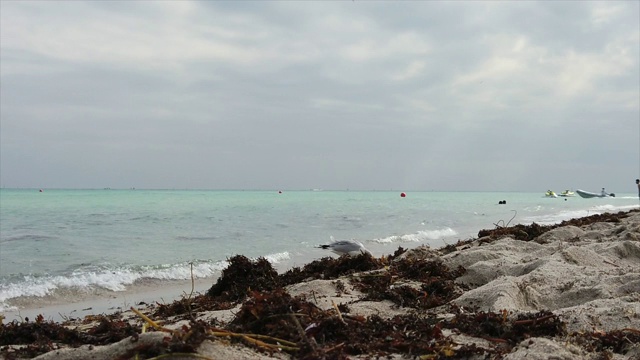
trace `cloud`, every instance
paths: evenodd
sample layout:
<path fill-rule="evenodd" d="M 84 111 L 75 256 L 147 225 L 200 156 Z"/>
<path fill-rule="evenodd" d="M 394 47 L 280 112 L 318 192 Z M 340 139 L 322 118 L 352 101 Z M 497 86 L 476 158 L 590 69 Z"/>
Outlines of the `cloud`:
<path fill-rule="evenodd" d="M 335 2 L 26 2 L 2 2 L 1 20 L 0 181 L 3 186 L 62 187 L 336 188 L 341 189 L 540 190 L 555 186 L 572 188 L 578 180 L 589 179 L 582 187 L 623 187 L 640 172 L 640 105 L 639 4 L 635 2 Z"/>

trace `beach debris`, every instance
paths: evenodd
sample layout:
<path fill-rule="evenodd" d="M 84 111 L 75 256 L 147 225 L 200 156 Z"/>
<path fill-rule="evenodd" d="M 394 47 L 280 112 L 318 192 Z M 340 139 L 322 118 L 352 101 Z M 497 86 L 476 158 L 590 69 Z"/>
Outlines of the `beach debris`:
<path fill-rule="evenodd" d="M 30 358 L 59 348 L 58 343 L 74 347 L 85 345 L 104 345 L 113 343 L 138 334 L 140 329 L 118 318 L 118 313 L 110 316 L 103 315 L 97 316 L 85 321 L 92 321 L 95 325 L 80 331 L 74 328 L 46 320 L 40 315 L 33 321 L 26 320 L 21 322 L 15 321 L 0 325 L 0 354 L 14 353 L 23 357 Z M 8 345 L 27 345 L 13 350 Z"/>
<path fill-rule="evenodd" d="M 455 284 L 455 279 L 464 274 L 466 270 L 461 267 L 452 270 L 439 259 L 420 259 L 404 257 L 393 261 L 387 269 L 383 272 L 365 274 L 352 278 L 352 283 L 361 291 L 366 294 L 364 300 L 390 300 L 398 306 L 419 309 L 428 309 L 443 305 L 463 294 L 463 286 Z"/>
<path fill-rule="evenodd" d="M 526 338 L 531 337 L 543 336 L 552 337 L 566 335 L 565 325 L 558 316 L 548 311 L 543 311 L 535 313 L 522 313 L 512 318 L 506 310 L 498 312 L 489 312 L 459 313 L 452 319 L 444 323 L 445 328 L 455 329 L 467 335 L 485 339 L 492 342 L 508 344 L 512 346 L 516 345 Z"/>
<path fill-rule="evenodd" d="M 398 252 L 395 254 L 385 258 L 375 258 L 368 254 L 363 254 L 356 256 L 342 256 L 338 258 L 325 257 L 307 264 L 302 267 L 295 267 L 280 275 L 283 287 L 289 285 L 313 279 L 319 279 L 330 280 L 355 273 L 383 269 L 390 260 L 397 256 Z"/>
<path fill-rule="evenodd" d="M 197 295 L 190 299 L 177 300 L 168 304 L 158 304 L 153 315 L 159 317 L 178 317 L 189 320 L 191 312 L 230 309 L 245 300 L 254 291 L 270 291 L 282 287 L 311 279 L 336 279 L 342 276 L 358 272 L 384 268 L 386 260 L 376 259 L 366 253 L 355 257 L 343 256 L 336 258 L 325 257 L 307 264 L 302 268 L 295 267 L 279 275 L 268 261 L 262 258 L 251 260 L 241 254 L 228 259 L 229 266 L 223 270 L 222 275 L 212 287 L 203 295 Z M 395 255 L 391 255 L 386 259 L 391 259 Z"/>

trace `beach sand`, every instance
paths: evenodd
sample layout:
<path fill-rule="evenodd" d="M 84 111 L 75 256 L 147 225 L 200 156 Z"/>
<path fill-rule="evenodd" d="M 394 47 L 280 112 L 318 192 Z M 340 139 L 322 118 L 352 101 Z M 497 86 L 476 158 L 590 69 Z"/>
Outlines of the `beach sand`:
<path fill-rule="evenodd" d="M 132 305 L 140 314 L 128 309 L 105 316 L 91 316 L 61 323 L 31 317 L 30 323 L 5 320 L 1 330 L 0 355 L 7 359 L 27 358 L 48 359 L 107 359 L 148 358 L 173 352 L 172 359 L 197 357 L 208 359 L 342 359 L 418 357 L 424 359 L 454 358 L 467 359 L 640 359 L 640 211 L 597 215 L 547 227 L 533 225 L 480 231 L 479 238 L 438 249 L 423 247 L 377 259 L 363 256 L 348 260 L 342 258 L 309 264 L 304 273 L 287 275 L 288 283 L 281 288 L 275 275 L 263 264 L 250 264 L 258 270 L 242 281 L 232 277 L 231 267 L 224 275 L 231 283 L 216 282 L 218 292 L 207 303 L 205 294 L 187 294 L 190 288 L 174 289 L 183 298 L 170 305 L 160 306 L 161 300 Z M 32 352 L 25 351 L 27 332 L 43 332 L 47 326 L 58 330 L 46 332 L 48 337 Z M 52 338 L 61 328 L 81 334 L 75 342 Z M 114 304 L 94 303 L 92 309 L 118 308 Z M 237 289 L 247 298 L 233 302 Z M 153 330 L 152 321 L 157 321 L 159 329 Z M 69 313 L 70 309 L 61 307 L 60 312 Z"/>

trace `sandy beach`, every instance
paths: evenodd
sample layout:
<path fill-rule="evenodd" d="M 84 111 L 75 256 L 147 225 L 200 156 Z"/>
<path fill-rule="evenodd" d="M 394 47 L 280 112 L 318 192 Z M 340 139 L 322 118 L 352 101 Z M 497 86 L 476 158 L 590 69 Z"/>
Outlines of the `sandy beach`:
<path fill-rule="evenodd" d="M 119 299 L 109 302 L 91 301 L 74 305 L 50 304 L 60 312 L 73 315 L 55 321 L 29 313 L 29 322 L 6 316 L 0 329 L 0 356 L 4 359 L 148 359 L 152 358 L 249 359 L 362 359 L 366 358 L 477 359 L 640 359 L 640 211 L 595 215 L 550 226 L 530 225 L 481 230 L 476 238 L 436 249 L 421 247 L 376 258 L 367 255 L 324 259 L 278 274 L 266 260 L 251 261 L 242 256 L 234 257 L 220 279 L 211 284 L 197 283 L 192 294 L 182 283 L 175 287 L 175 302 L 161 301 L 151 289 L 145 301 L 128 304 Z M 94 313 L 88 316 L 80 310 L 88 308 Z"/>

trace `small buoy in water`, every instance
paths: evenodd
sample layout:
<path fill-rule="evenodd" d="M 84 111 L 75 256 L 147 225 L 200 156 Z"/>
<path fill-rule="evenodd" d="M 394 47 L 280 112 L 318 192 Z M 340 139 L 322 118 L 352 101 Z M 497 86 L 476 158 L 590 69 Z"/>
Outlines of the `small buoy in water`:
<path fill-rule="evenodd" d="M 503 200 L 499 201 L 498 205 L 499 204 L 506 204 L 506 200 Z"/>
<path fill-rule="evenodd" d="M 403 192 L 399 195 L 404 198 L 405 196 L 406 198 L 406 193 Z"/>
<path fill-rule="evenodd" d="M 282 194 L 282 191 L 278 191 L 279 194 Z"/>
<path fill-rule="evenodd" d="M 43 192 L 42 188 L 41 190 L 40 188 L 39 192 Z"/>

